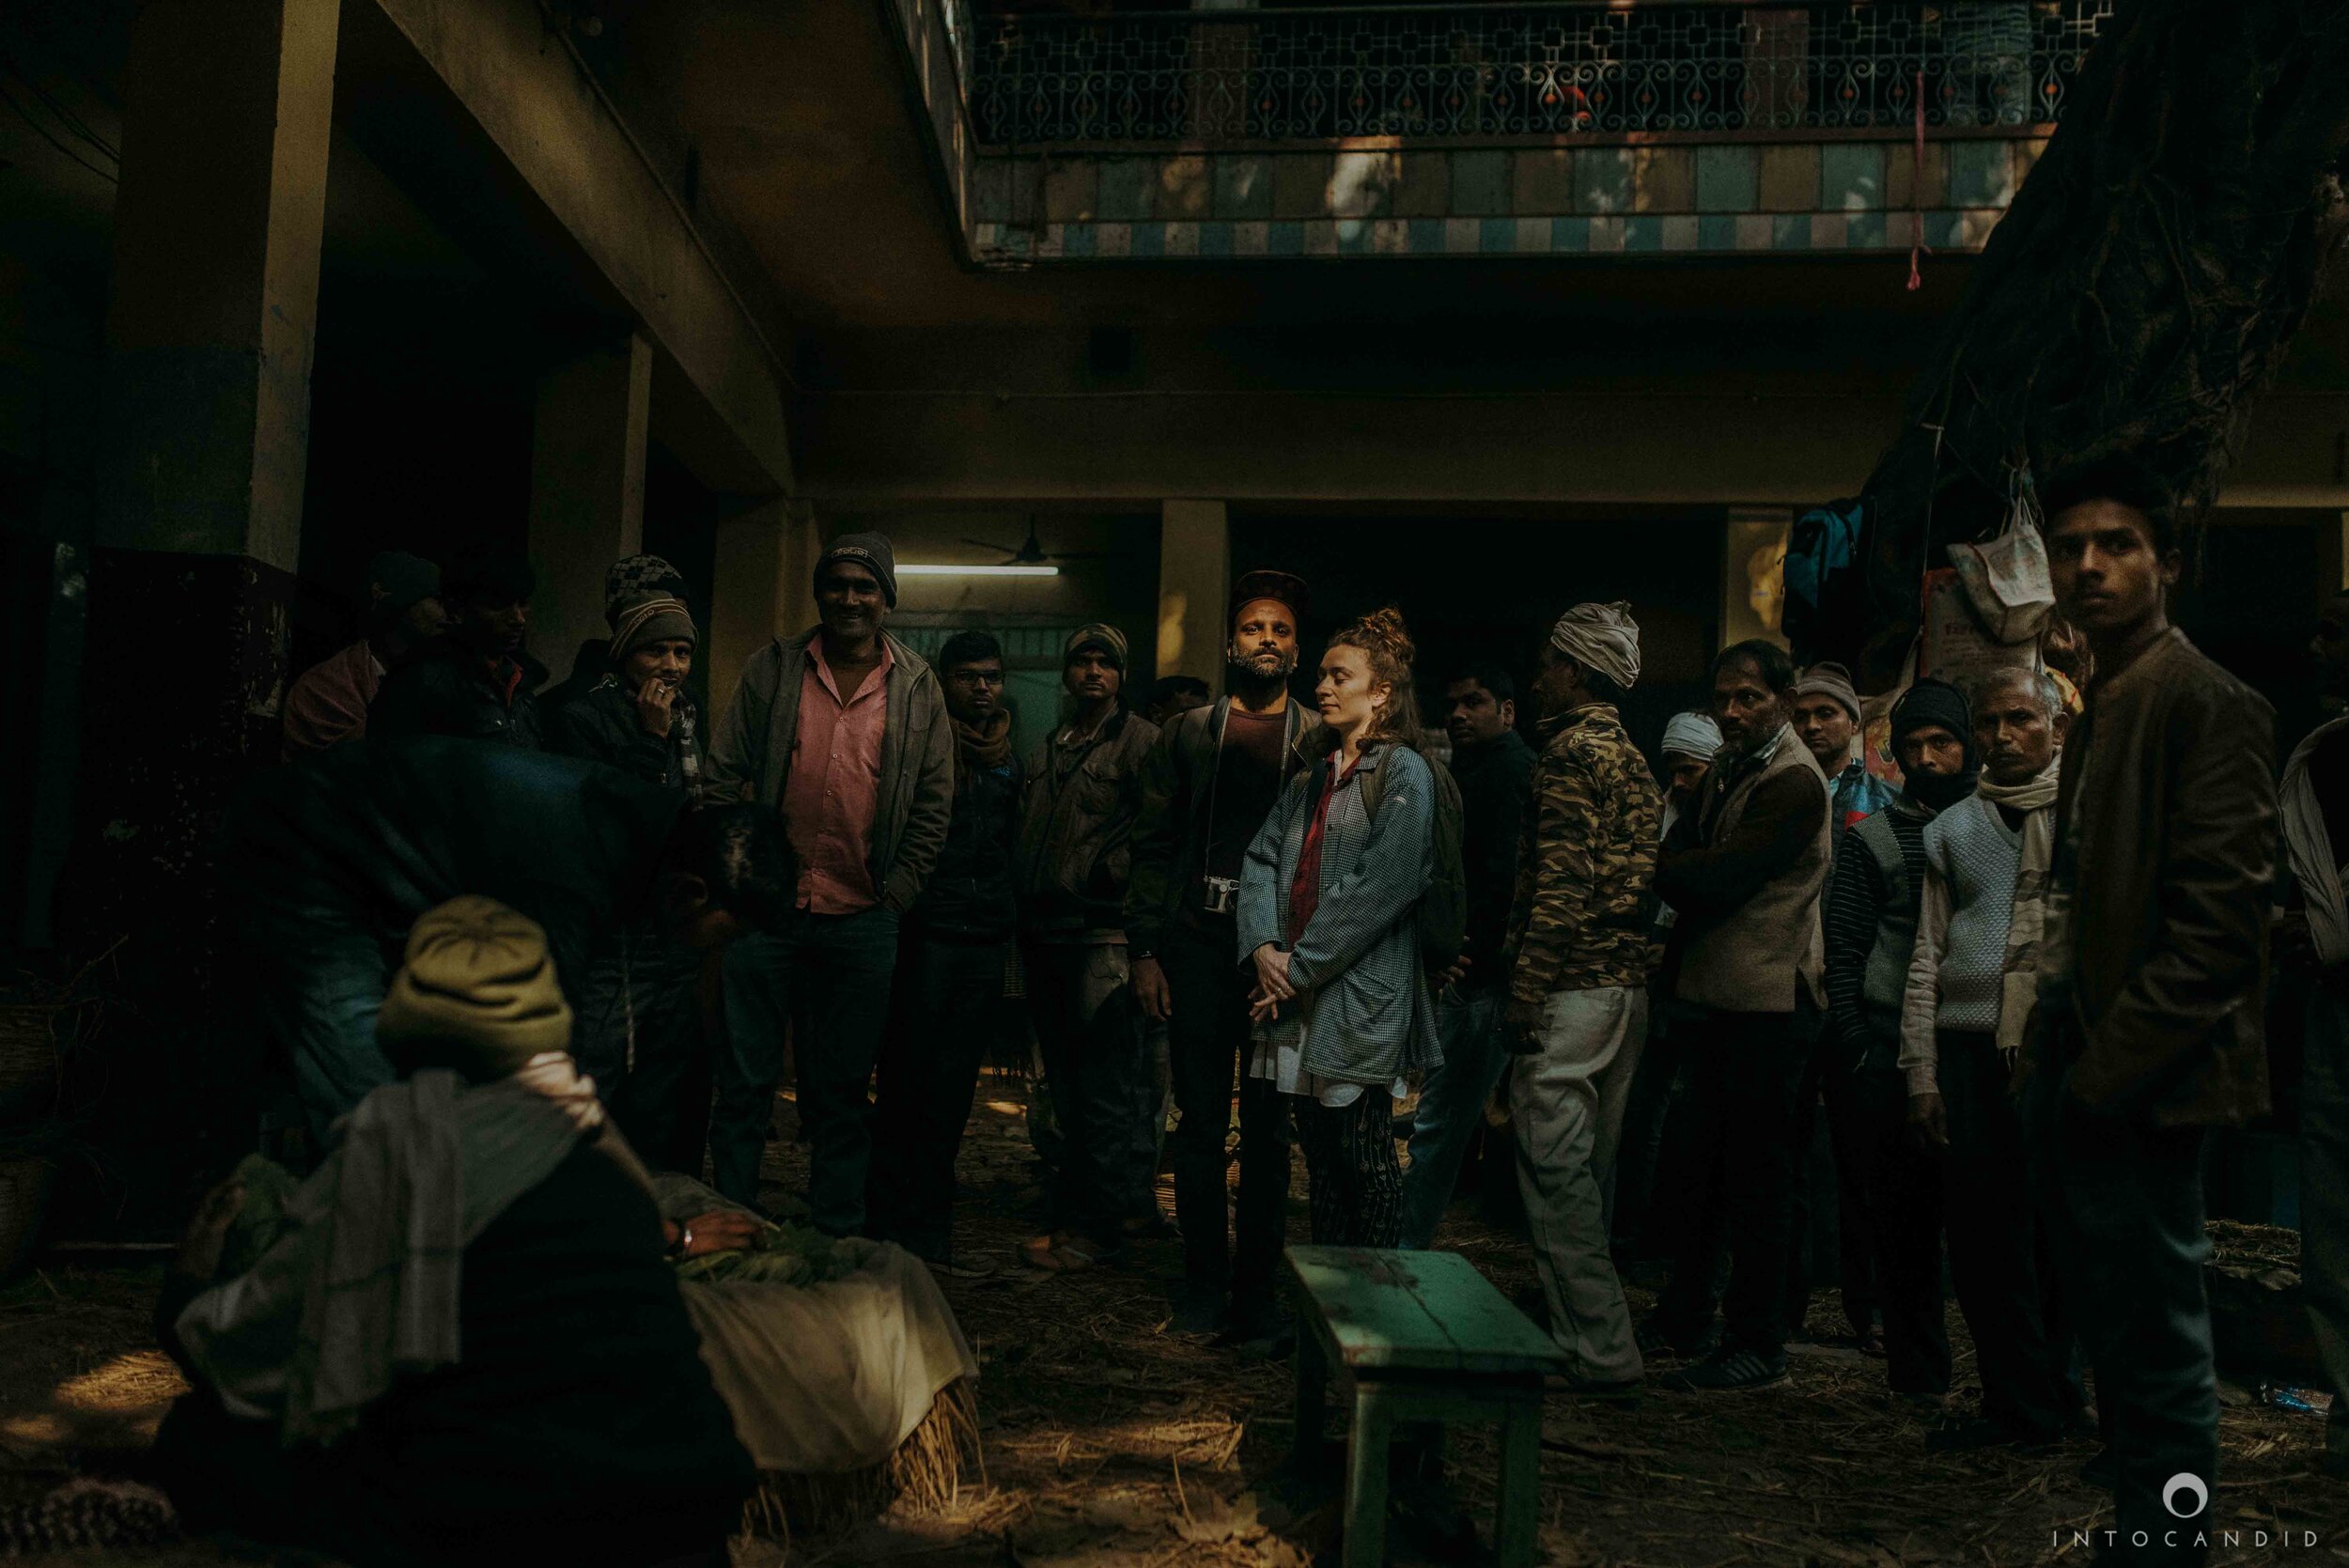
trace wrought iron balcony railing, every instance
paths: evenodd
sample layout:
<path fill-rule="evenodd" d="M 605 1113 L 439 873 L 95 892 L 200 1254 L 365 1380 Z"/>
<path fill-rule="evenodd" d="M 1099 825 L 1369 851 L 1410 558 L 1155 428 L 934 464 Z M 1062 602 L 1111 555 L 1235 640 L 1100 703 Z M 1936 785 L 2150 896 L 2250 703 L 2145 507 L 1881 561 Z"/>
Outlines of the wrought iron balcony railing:
<path fill-rule="evenodd" d="M 1139 13 L 1100 17 L 1017 14 L 965 18 L 957 44 L 978 142 L 995 147 L 1097 143 L 1231 144 L 1389 136 L 1448 140 L 1581 134 L 1889 132 L 1928 127 L 2015 131 L 2052 123 L 2113 0 L 1941 0 L 1937 3 L 1651 4 L 1644 0 L 1560 0 L 1550 4 L 1365 7 Z"/>

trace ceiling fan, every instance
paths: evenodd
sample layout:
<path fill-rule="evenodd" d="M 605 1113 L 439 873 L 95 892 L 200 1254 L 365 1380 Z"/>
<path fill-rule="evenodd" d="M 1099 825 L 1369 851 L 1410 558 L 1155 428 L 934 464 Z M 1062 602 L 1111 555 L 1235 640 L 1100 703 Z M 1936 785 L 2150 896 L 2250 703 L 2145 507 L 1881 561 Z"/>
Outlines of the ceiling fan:
<path fill-rule="evenodd" d="M 1007 547 L 995 542 L 965 537 L 961 542 L 983 549 L 999 551 L 1007 557 L 1005 565 L 1038 566 L 1050 563 L 1130 558 L 1130 552 L 1119 551 L 1104 551 L 1047 552 L 1041 545 L 1034 515 L 1030 514 L 1025 540 L 1019 547 Z"/>

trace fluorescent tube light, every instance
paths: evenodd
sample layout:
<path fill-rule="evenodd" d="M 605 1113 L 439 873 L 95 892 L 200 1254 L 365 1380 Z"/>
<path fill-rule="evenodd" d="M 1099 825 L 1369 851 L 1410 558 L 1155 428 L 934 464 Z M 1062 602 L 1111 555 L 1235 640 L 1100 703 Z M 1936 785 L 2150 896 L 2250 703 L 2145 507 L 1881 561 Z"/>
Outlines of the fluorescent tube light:
<path fill-rule="evenodd" d="M 976 576 L 1056 577 L 1061 569 L 1056 566 L 1018 564 L 1001 565 L 917 564 L 902 563 L 894 568 L 899 575 L 941 577 Z"/>

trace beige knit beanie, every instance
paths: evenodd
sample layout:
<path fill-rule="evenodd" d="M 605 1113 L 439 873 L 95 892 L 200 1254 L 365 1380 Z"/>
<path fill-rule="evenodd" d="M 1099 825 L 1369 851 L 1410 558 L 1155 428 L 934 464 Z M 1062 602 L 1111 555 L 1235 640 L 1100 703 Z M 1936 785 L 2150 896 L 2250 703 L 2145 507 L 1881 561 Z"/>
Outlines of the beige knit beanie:
<path fill-rule="evenodd" d="M 539 1054 L 569 1049 L 573 1017 L 560 989 L 543 931 L 536 923 L 490 898 L 468 894 L 450 900 L 418 919 L 407 943 L 404 965 L 395 977 L 378 1017 L 377 1041 L 403 1070 L 434 1065 L 453 1067 L 477 1083 L 508 1077 Z"/>

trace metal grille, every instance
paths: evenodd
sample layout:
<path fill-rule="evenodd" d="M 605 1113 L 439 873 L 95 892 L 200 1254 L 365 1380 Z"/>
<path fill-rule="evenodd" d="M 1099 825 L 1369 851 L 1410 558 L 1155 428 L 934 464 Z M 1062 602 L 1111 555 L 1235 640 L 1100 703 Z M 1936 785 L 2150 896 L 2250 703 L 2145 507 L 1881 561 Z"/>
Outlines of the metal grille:
<path fill-rule="evenodd" d="M 1906 129 L 1914 124 L 1921 81 L 1928 126 L 2019 128 L 2053 123 L 2113 0 L 1945 0 L 1945 4 L 1610 5 L 1605 0 L 1567 0 L 1551 5 L 1374 7 L 1270 11 L 1140 13 L 1104 18 L 1001 14 L 972 20 L 967 42 L 971 110 L 980 142 L 994 147 L 1099 142 L 1250 142 L 1396 136 L 1445 139 L 1546 134 Z"/>

